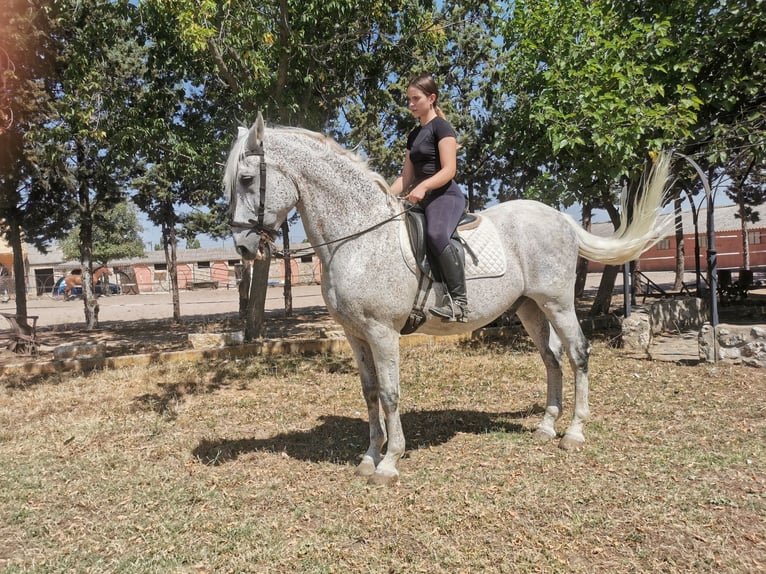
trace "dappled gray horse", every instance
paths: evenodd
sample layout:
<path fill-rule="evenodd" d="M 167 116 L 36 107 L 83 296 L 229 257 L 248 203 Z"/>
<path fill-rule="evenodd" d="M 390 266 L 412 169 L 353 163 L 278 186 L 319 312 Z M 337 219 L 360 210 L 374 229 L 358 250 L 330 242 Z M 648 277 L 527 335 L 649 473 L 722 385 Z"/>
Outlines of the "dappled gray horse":
<path fill-rule="evenodd" d="M 400 419 L 399 336 L 418 297 L 427 295 L 426 305 L 441 301 L 442 291 L 440 283 L 424 290 L 404 229 L 404 204 L 391 194 L 382 177 L 370 171 L 363 160 L 323 135 L 295 128 L 266 128 L 260 115 L 250 130 L 241 129 L 225 166 L 224 187 L 228 197 L 233 235 L 238 250 L 245 259 L 257 256 L 264 242 L 272 239 L 293 206 L 299 211 L 308 239 L 322 262 L 322 293 L 331 316 L 343 327 L 358 364 L 370 424 L 370 444 L 356 471 L 374 483 L 389 484 L 398 481 L 397 463 L 406 449 Z M 417 332 L 436 335 L 448 335 L 475 330 L 493 320 L 512 307 L 541 353 L 547 373 L 547 397 L 545 413 L 535 433 L 542 440 L 556 437 L 555 422 L 562 412 L 562 361 L 565 352 L 575 376 L 575 401 L 572 420 L 558 444 L 569 451 L 584 445 L 583 423 L 588 414 L 588 346 L 575 313 L 574 286 L 577 255 L 610 265 L 635 259 L 665 233 L 657 214 L 663 198 L 669 163 L 667 156 L 660 156 L 633 210 L 631 222 L 620 227 L 611 238 L 590 235 L 569 216 L 538 202 L 522 200 L 501 203 L 482 212 L 478 229 L 486 231 L 484 251 L 468 242 L 467 260 L 478 268 L 467 267 L 467 287 L 471 310 L 468 322 L 449 322 L 430 316 Z M 481 257 L 494 260 L 494 268 L 482 273 L 478 269 Z"/>

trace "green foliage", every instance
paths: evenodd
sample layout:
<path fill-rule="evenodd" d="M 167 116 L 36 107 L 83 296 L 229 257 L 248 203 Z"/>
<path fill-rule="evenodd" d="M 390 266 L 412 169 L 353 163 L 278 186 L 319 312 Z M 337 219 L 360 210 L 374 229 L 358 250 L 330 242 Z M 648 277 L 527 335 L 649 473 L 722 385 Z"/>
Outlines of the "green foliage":
<path fill-rule="evenodd" d="M 727 196 L 735 203 L 741 206 L 741 211 L 734 217 L 742 217 L 746 223 L 756 224 L 760 221 L 759 213 L 752 207 L 762 205 L 766 200 L 766 160 L 762 159 L 758 161 L 754 155 L 749 162 L 738 163 L 731 166 L 728 172 L 733 184 L 726 189 Z"/>
<path fill-rule="evenodd" d="M 201 245 L 200 241 L 196 238 L 191 238 L 186 240 L 186 249 L 200 249 Z"/>
<path fill-rule="evenodd" d="M 142 228 L 139 222 L 135 207 L 127 201 L 123 201 L 103 213 L 95 214 L 94 221 L 92 247 L 92 260 L 105 265 L 112 261 L 119 259 L 140 257 L 144 256 L 144 245 L 141 236 Z M 80 243 L 80 228 L 76 227 L 60 244 L 64 255 L 67 260 L 81 260 Z"/>
<path fill-rule="evenodd" d="M 440 105 L 458 133 L 461 146 L 458 179 L 475 191 L 479 208 L 487 201 L 489 188 L 502 181 L 503 171 L 496 163 L 494 129 L 500 118 L 493 116 L 492 107 L 496 86 L 493 77 L 502 58 L 496 41 L 498 16 L 502 11 L 500 3 L 447 1 L 437 10 L 426 4 L 413 4 L 403 16 L 391 37 L 379 42 L 377 60 L 381 64 L 376 74 L 347 95 L 336 120 L 331 126 L 337 138 L 351 147 L 361 148 L 375 169 L 390 179 L 397 177 L 401 171 L 405 151 L 406 135 L 416 124 L 406 106 L 406 86 L 411 76 L 422 72 L 432 72 L 440 89 Z"/>
<path fill-rule="evenodd" d="M 0 220 L 7 224 L 0 226 L 0 232 L 7 234 L 13 225 L 22 230 L 27 241 L 44 250 L 51 240 L 66 232 L 70 225 L 71 214 L 68 203 L 62 200 L 71 184 L 64 159 L 55 147 L 43 145 L 34 135 L 51 124 L 51 105 L 56 96 L 58 87 L 55 79 L 59 71 L 59 56 L 63 49 L 63 41 L 59 34 L 60 16 L 56 6 L 47 6 L 48 2 L 36 1 L 24 2 L 14 1 L 3 6 L 3 16 L 0 20 Z"/>
<path fill-rule="evenodd" d="M 364 0 L 275 0 L 230 2 L 166 0 L 127 2 L 13 0 L 0 23 L 0 145 L 0 218 L 22 224 L 27 240 L 42 246 L 79 224 L 86 244 L 95 215 L 124 200 L 127 190 L 153 223 L 189 239 L 199 234 L 228 235 L 220 191 L 220 169 L 238 123 L 248 124 L 260 109 L 269 121 L 326 131 L 368 157 L 372 167 L 392 180 L 401 170 L 405 134 L 415 125 L 403 99 L 408 78 L 421 70 L 434 73 L 441 88 L 441 102 L 461 141 L 459 176 L 475 207 L 523 195 L 566 207 L 575 202 L 610 207 L 619 178 L 637 179 L 649 151 L 674 146 L 697 158 L 709 173 L 723 174 L 733 166 L 762 165 L 766 135 L 766 41 L 766 13 L 760 0 L 695 0 L 638 2 L 537 0 L 516 2 Z"/>
<path fill-rule="evenodd" d="M 579 2 L 547 1 L 515 2 L 513 15 L 502 33 L 511 58 L 502 76 L 508 99 L 512 101 L 504 131 L 506 150 L 523 155 L 529 194 L 551 203 L 608 202 L 608 189 L 619 176 L 635 177 L 644 162 L 645 152 L 663 147 L 682 147 L 686 153 L 706 157 L 706 165 L 722 167 L 737 150 L 762 152 L 765 142 L 763 93 L 766 47 L 759 32 L 766 28 L 766 15 L 759 0 L 690 0 L 679 2 L 614 3 L 609 1 Z"/>
<path fill-rule="evenodd" d="M 541 2 L 516 1 L 513 14 L 504 31 L 505 45 L 512 53 L 503 77 L 504 86 L 514 99 L 504 135 L 507 147 L 526 156 L 527 169 L 533 173 L 531 192 L 547 202 L 568 205 L 576 201 L 602 201 L 611 184 L 619 177 L 632 175 L 643 165 L 646 151 L 662 149 L 692 132 L 701 103 L 694 85 L 678 80 L 671 72 L 675 65 L 675 43 L 669 35 L 671 20 L 658 14 L 646 20 L 626 13 L 611 1 L 569 2 L 550 0 Z"/>

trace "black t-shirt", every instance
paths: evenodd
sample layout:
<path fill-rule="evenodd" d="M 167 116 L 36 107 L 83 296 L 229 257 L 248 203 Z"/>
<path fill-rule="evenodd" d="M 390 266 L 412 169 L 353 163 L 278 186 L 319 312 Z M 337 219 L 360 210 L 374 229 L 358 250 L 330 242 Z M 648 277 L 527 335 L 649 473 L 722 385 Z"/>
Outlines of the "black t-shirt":
<path fill-rule="evenodd" d="M 438 142 L 445 137 L 456 137 L 455 132 L 447 120 L 437 116 L 424 126 L 418 126 L 408 135 L 407 147 L 414 170 L 415 181 L 420 182 L 430 177 L 441 169 L 438 147 Z M 434 191 L 445 191 L 452 186 L 459 189 L 453 180 L 442 188 Z"/>

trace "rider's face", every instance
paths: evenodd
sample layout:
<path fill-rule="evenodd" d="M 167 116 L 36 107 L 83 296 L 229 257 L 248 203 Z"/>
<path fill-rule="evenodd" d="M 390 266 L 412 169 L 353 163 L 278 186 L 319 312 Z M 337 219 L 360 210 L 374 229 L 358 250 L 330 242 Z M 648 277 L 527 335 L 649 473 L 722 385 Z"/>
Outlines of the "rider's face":
<path fill-rule="evenodd" d="M 407 95 L 409 108 L 414 117 L 419 118 L 425 118 L 432 106 L 435 99 L 435 95 L 428 96 L 421 90 L 411 85 L 407 90 Z"/>

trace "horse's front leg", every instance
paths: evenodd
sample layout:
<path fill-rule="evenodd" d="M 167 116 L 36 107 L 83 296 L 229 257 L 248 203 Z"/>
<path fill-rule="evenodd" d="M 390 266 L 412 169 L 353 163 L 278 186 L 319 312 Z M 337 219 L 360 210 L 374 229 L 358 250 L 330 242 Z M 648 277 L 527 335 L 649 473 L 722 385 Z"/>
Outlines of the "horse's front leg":
<path fill-rule="evenodd" d="M 373 354 L 379 389 L 379 401 L 383 411 L 387 435 L 386 453 L 369 480 L 370 484 L 387 485 L 395 484 L 399 478 L 398 463 L 405 451 L 405 439 L 400 418 L 399 406 L 400 394 L 399 371 L 400 365 L 399 342 L 399 333 L 394 329 L 381 327 L 372 334 L 371 350 Z"/>
<path fill-rule="evenodd" d="M 360 374 L 363 394 L 367 407 L 368 414 L 370 443 L 368 448 L 356 470 L 357 475 L 371 477 L 375 472 L 377 465 L 383 459 L 382 450 L 386 440 L 386 434 L 380 414 L 379 389 L 378 381 L 372 352 L 367 342 L 352 335 L 347 332 L 346 336 L 353 351 Z"/>
<path fill-rule="evenodd" d="M 405 440 L 401 424 L 399 409 L 399 333 L 393 329 L 380 325 L 370 330 L 367 336 L 371 343 L 349 336 L 350 344 L 354 350 L 360 370 L 363 389 L 368 408 L 370 431 L 370 446 L 357 470 L 361 474 L 369 475 L 371 484 L 389 485 L 396 483 L 399 477 L 397 466 L 398 462 L 405 452 Z M 386 443 L 386 454 L 381 458 L 382 447 Z M 375 465 L 374 473 L 368 474 L 371 466 Z M 381 406 L 384 423 L 381 422 Z"/>

